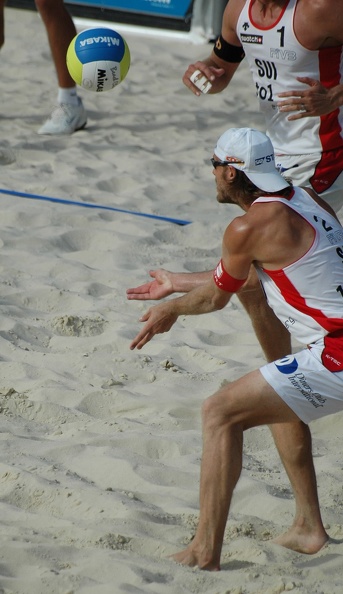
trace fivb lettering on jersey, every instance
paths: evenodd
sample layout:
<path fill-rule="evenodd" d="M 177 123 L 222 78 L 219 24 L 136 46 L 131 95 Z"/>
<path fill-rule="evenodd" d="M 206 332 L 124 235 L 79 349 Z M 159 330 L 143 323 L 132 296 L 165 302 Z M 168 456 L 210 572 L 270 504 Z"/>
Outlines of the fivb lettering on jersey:
<path fill-rule="evenodd" d="M 98 37 L 90 37 L 84 40 L 80 40 L 80 46 L 83 47 L 86 45 L 89 45 L 103 43 L 107 43 L 108 46 L 119 46 L 120 44 L 120 39 L 116 38 L 117 37 L 105 36 L 100 36 Z"/>
<path fill-rule="evenodd" d="M 297 57 L 297 55 L 295 51 L 291 50 L 285 50 L 278 48 L 270 48 L 270 57 L 276 59 L 286 61 L 296 61 Z"/>

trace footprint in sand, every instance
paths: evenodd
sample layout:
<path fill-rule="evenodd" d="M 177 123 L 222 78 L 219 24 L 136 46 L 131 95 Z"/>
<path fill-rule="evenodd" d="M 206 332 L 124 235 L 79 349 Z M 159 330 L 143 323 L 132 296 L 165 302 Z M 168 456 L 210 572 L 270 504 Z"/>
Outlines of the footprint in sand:
<path fill-rule="evenodd" d="M 8 148 L 0 148 L 0 165 L 8 165 L 13 163 L 16 161 L 16 157 L 15 153 L 12 149 Z"/>

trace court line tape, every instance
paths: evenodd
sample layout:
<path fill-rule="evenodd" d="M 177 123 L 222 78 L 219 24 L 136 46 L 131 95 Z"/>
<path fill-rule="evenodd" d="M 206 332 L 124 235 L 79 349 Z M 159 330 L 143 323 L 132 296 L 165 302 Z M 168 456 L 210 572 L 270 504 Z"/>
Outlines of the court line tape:
<path fill-rule="evenodd" d="M 179 225 L 185 226 L 191 223 L 191 221 L 162 216 L 139 212 L 127 210 L 105 205 L 80 201 L 70 200 L 40 195 L 33 194 L 6 189 L 0 189 L 0 193 L 28 199 L 32 199 L 75 206 L 79 206 L 87 208 L 106 210 L 124 213 L 127 214 L 169 222 Z"/>

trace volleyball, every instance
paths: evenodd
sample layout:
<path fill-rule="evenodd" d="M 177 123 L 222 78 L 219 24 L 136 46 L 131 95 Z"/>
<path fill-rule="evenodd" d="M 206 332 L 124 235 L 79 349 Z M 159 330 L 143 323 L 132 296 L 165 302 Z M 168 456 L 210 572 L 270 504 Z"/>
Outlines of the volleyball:
<path fill-rule="evenodd" d="M 112 89 L 122 82 L 127 75 L 130 65 L 130 53 L 128 45 L 122 36 L 117 32 L 109 28 L 100 27 L 85 30 L 76 35 L 70 44 L 67 51 L 66 60 L 68 70 L 72 78 L 78 85 L 87 90 L 95 92 L 104 92 Z"/>

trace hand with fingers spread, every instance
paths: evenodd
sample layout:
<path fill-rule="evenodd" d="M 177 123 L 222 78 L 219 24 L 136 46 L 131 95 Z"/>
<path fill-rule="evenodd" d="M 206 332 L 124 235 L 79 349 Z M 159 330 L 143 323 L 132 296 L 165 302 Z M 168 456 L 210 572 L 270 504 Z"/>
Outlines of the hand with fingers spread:
<path fill-rule="evenodd" d="M 299 91 L 290 91 L 279 93 L 278 97 L 286 100 L 278 101 L 278 107 L 281 112 L 291 112 L 296 111 L 297 113 L 289 116 L 288 120 L 292 121 L 306 117 L 311 117 L 324 115 L 330 113 L 340 105 L 337 93 L 334 89 L 327 89 L 317 80 L 307 77 L 298 77 L 297 80 L 309 86 L 309 90 Z"/>
<path fill-rule="evenodd" d="M 158 300 L 171 295 L 174 291 L 172 282 L 170 276 L 172 275 L 167 270 L 161 269 L 149 271 L 149 274 L 154 280 L 134 288 L 127 289 L 127 298 L 130 300 Z"/>
<path fill-rule="evenodd" d="M 132 350 L 136 348 L 140 350 L 148 342 L 157 334 L 168 332 L 177 320 L 178 316 L 170 302 L 168 303 L 163 303 L 150 308 L 140 319 L 141 322 L 147 322 L 142 329 L 137 335 L 130 345 L 130 349 Z"/>

